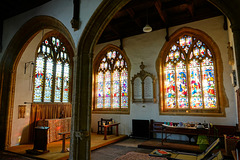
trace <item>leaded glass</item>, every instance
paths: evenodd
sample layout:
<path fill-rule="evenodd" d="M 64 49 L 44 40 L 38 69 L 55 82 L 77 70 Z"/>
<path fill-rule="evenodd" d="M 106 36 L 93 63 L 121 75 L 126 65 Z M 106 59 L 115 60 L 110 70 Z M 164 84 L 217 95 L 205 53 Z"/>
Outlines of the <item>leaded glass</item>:
<path fill-rule="evenodd" d="M 98 72 L 96 78 L 97 78 L 96 89 L 96 108 L 104 108 L 108 109 L 111 108 L 115 109 L 122 108 L 128 108 L 128 79 L 127 64 L 124 57 L 117 51 L 115 50 L 111 50 L 106 52 L 98 66 Z"/>
<path fill-rule="evenodd" d="M 202 65 L 202 75 L 203 85 L 204 101 L 205 108 L 216 108 L 216 99 L 215 82 L 214 71 L 213 62 L 207 56 L 206 59 L 203 60 Z M 210 102 L 207 101 L 210 100 Z"/>
<path fill-rule="evenodd" d="M 177 80 L 176 80 L 178 95 L 178 108 L 188 108 L 188 99 L 187 95 L 188 97 L 187 86 L 187 78 L 186 65 L 181 61 L 177 64 L 176 68 Z"/>
<path fill-rule="evenodd" d="M 105 96 L 104 97 L 104 107 L 107 108 L 111 108 L 111 75 L 110 71 L 107 71 L 105 74 L 104 89 Z"/>
<path fill-rule="evenodd" d="M 56 67 L 55 82 L 55 91 L 54 98 L 54 102 L 61 102 L 61 98 L 62 82 L 62 63 L 63 62 L 59 61 L 56 63 Z"/>
<path fill-rule="evenodd" d="M 120 75 L 118 70 L 115 70 L 113 74 L 113 108 L 119 108 L 120 106 Z"/>
<path fill-rule="evenodd" d="M 34 100 L 32 101 L 37 102 L 41 102 L 42 100 L 43 83 L 44 69 L 44 61 L 43 57 L 37 57 L 36 62 L 35 76 L 35 80 L 34 85 L 35 83 L 34 90 Z"/>
<path fill-rule="evenodd" d="M 215 78 L 215 73 L 213 55 L 208 47 L 204 42 L 197 38 L 188 35 L 184 35 L 177 40 L 170 48 L 169 52 L 166 56 L 164 67 L 164 84 L 164 104 L 166 109 L 217 109 L 216 85 Z"/>
<path fill-rule="evenodd" d="M 64 44 L 58 38 L 54 37 L 50 37 L 45 39 L 45 40 L 41 42 L 41 46 L 39 47 L 37 57 L 36 59 L 34 92 L 34 102 L 68 102 L 69 100 L 69 92 L 70 66 L 69 68 L 70 59 L 68 56 L 67 50 L 65 46 L 61 46 Z M 54 88 L 52 87 L 55 86 Z"/>
<path fill-rule="evenodd" d="M 175 81 L 175 70 L 172 68 L 167 69 L 169 70 L 165 70 L 165 95 L 167 108 L 172 109 L 176 107 L 176 98 Z"/>
<path fill-rule="evenodd" d="M 98 74 L 97 83 L 97 108 L 103 108 L 104 104 L 103 106 L 104 89 L 103 85 L 104 79 L 104 75 L 102 71 L 101 70 Z"/>
<path fill-rule="evenodd" d="M 69 64 L 67 63 L 64 64 L 64 68 L 63 83 L 63 98 L 62 102 L 68 102 L 69 98 L 69 81 L 70 77 L 69 72 L 70 71 Z"/>
<path fill-rule="evenodd" d="M 128 73 L 126 69 L 123 69 L 121 73 L 121 108 L 127 108 L 128 106 Z"/>
<path fill-rule="evenodd" d="M 52 58 L 48 58 L 46 64 L 46 68 L 45 81 L 44 96 L 44 102 L 51 102 L 52 90 L 52 86 L 53 70 L 53 62 Z"/>

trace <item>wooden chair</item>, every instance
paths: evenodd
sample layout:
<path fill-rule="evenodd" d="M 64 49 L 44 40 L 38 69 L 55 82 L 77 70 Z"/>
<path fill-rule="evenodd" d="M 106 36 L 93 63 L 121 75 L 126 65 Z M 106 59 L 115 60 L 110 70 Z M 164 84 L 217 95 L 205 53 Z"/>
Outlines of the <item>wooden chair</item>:
<path fill-rule="evenodd" d="M 109 124 L 109 122 L 112 122 L 112 118 L 108 119 L 101 118 L 100 122 L 99 120 L 98 123 L 98 129 L 97 134 L 104 134 L 104 130 L 103 123 L 105 123 L 105 125 Z M 108 135 L 112 134 L 112 127 L 108 127 L 107 129 L 107 133 Z"/>

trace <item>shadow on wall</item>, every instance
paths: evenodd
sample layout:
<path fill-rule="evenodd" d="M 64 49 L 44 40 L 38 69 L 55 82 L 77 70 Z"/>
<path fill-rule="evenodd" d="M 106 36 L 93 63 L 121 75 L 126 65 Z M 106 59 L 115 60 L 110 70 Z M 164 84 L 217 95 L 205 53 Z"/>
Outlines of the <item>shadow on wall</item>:
<path fill-rule="evenodd" d="M 29 144 L 30 143 L 29 132 L 29 125 L 27 125 L 27 126 L 23 128 L 21 137 L 19 139 L 19 144 Z"/>

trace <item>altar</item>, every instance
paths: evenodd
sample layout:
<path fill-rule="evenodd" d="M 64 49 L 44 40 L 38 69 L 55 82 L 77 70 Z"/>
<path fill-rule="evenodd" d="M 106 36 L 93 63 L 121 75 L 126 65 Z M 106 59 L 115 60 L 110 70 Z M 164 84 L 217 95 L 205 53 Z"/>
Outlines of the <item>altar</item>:
<path fill-rule="evenodd" d="M 62 139 L 62 136 L 58 134 L 64 132 L 70 132 L 71 128 L 71 117 L 66 117 L 68 118 L 56 119 L 50 119 L 40 120 L 37 122 L 37 126 L 42 126 L 49 127 L 48 133 L 47 136 L 48 140 L 47 141 L 48 143 L 56 141 Z"/>

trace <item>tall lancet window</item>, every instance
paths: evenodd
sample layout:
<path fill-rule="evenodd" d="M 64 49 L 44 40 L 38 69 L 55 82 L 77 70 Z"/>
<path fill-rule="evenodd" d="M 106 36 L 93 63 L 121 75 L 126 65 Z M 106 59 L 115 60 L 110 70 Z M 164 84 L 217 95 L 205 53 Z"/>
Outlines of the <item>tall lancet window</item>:
<path fill-rule="evenodd" d="M 51 36 L 42 41 L 39 47 L 37 52 L 35 66 L 35 70 L 34 89 L 33 102 L 69 102 L 70 92 L 69 93 L 70 87 L 69 89 L 70 83 L 70 59 L 69 54 L 66 48 L 59 38 L 55 37 L 56 36 Z"/>
<path fill-rule="evenodd" d="M 94 68 L 95 68 L 94 77 L 95 81 L 94 90 L 94 104 L 93 111 L 122 111 L 127 112 L 129 109 L 129 92 L 128 94 L 129 86 L 129 63 L 126 56 L 124 52 L 119 49 L 120 48 L 113 46 L 109 46 L 111 47 L 107 47 L 100 52 L 95 59 Z"/>

